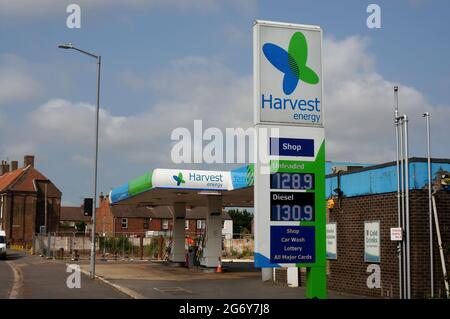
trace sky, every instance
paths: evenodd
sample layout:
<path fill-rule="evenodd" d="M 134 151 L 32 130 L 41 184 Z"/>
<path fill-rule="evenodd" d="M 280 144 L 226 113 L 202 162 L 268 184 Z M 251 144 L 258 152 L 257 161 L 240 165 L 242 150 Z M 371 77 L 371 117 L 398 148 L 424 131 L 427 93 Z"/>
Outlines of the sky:
<path fill-rule="evenodd" d="M 425 123 L 421 115 L 425 110 L 431 113 L 432 157 L 450 158 L 450 148 L 446 138 L 450 116 L 450 21 L 446 16 L 450 10 L 450 2 L 417 0 L 376 1 L 348 0 L 338 1 L 178 0 L 15 0 L 0 0 L 0 159 L 22 161 L 25 154 L 34 154 L 36 167 L 55 183 L 63 192 L 63 205 L 78 205 L 92 193 L 93 178 L 95 98 L 96 94 L 96 69 L 95 60 L 71 50 L 57 49 L 59 43 L 71 42 L 83 49 L 102 55 L 102 70 L 99 161 L 99 190 L 107 193 L 113 188 L 154 168 L 192 167 L 207 169 L 226 169 L 230 167 L 217 164 L 176 165 L 170 161 L 171 131 L 177 127 L 193 128 L 193 119 L 203 119 L 203 127 L 250 127 L 252 123 L 252 26 L 255 19 L 319 25 L 324 29 L 324 102 L 327 160 L 378 163 L 395 160 L 395 145 L 393 119 L 393 85 L 399 85 L 400 112 L 409 115 L 411 156 L 426 156 Z M 381 29 L 368 29 L 366 8 L 372 2 L 381 7 Z M 81 29 L 68 29 L 66 8 L 73 2 L 81 7 Z"/>

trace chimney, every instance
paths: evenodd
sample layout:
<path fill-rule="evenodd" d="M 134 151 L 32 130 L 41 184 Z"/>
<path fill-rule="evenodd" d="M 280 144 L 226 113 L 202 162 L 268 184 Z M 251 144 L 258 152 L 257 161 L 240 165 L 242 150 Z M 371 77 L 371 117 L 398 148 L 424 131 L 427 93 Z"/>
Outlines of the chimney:
<path fill-rule="evenodd" d="M 15 161 L 11 161 L 11 171 L 17 170 L 18 168 L 18 162 L 16 159 Z"/>
<path fill-rule="evenodd" d="M 34 167 L 34 156 L 32 155 L 25 155 L 24 158 L 24 167 L 28 167 L 26 166 L 31 165 L 31 167 Z"/>
<path fill-rule="evenodd" d="M 9 172 L 9 165 L 6 161 L 2 160 L 1 165 L 1 175 L 3 175 Z"/>

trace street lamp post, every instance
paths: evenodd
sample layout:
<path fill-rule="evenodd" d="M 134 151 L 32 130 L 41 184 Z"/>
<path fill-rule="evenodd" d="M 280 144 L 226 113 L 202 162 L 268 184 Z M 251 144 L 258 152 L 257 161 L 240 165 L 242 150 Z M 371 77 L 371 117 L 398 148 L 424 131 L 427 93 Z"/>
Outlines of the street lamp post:
<path fill-rule="evenodd" d="M 97 178 L 98 156 L 98 150 L 99 128 L 99 114 L 100 92 L 100 84 L 101 62 L 101 56 L 93 54 L 75 47 L 72 43 L 67 44 L 62 44 L 58 45 L 58 48 L 65 49 L 72 49 L 87 55 L 96 59 L 97 61 L 97 90 L 96 111 L 95 140 L 95 153 L 94 176 L 94 190 L 93 197 L 92 220 L 91 243 L 90 266 L 90 272 L 91 278 L 95 278 L 95 240 L 96 218 L 96 209 L 97 187 Z"/>

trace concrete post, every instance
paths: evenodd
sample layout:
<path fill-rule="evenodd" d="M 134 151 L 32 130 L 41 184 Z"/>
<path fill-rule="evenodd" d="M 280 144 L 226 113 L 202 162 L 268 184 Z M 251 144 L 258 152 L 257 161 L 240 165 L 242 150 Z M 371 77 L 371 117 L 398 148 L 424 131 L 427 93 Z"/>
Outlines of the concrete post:
<path fill-rule="evenodd" d="M 173 219 L 172 238 L 172 243 L 170 261 L 180 263 L 185 263 L 185 225 L 186 207 L 185 203 L 174 203 L 173 209 L 174 215 Z"/>
<path fill-rule="evenodd" d="M 262 280 L 263 281 L 272 281 L 273 279 L 273 268 L 261 268 Z"/>
<path fill-rule="evenodd" d="M 220 196 L 209 195 L 207 199 L 207 204 L 206 229 L 205 245 L 202 256 L 200 264 L 206 267 L 217 267 L 219 259 L 222 254 L 222 197 Z"/>
<path fill-rule="evenodd" d="M 298 287 L 298 268 L 296 267 L 288 267 L 287 270 L 287 282 L 289 287 Z"/>

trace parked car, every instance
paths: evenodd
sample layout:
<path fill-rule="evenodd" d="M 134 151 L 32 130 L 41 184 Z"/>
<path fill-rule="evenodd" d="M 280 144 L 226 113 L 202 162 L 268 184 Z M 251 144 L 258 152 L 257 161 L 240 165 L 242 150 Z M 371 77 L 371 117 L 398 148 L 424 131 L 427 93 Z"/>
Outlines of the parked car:
<path fill-rule="evenodd" d="M 6 259 L 6 235 L 5 231 L 1 231 L 0 229 L 0 259 Z"/>

